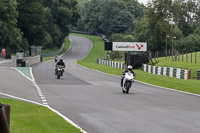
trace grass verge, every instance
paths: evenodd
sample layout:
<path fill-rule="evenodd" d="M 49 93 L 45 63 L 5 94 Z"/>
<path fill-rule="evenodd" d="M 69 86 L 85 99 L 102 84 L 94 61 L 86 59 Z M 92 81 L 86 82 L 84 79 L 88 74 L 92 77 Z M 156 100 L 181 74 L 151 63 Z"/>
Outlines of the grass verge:
<path fill-rule="evenodd" d="M 50 53 L 55 51 L 59 50 L 59 47 L 55 47 L 51 49 L 43 49 L 42 52 L 44 54 Z"/>
<path fill-rule="evenodd" d="M 10 132 L 15 133 L 81 133 L 81 131 L 73 126 L 67 122 L 62 118 L 52 111 L 46 107 L 15 100 L 10 99 L 6 99 L 0 98 L 0 103 L 7 104 L 11 105 L 11 109 L 10 116 L 11 114 L 10 123 Z M 63 50 L 58 54 L 60 55 L 64 54 L 69 48 L 70 46 L 70 41 L 66 37 L 64 42 L 65 44 Z M 53 57 L 47 57 L 43 58 L 43 61 L 45 61 L 53 59 Z M 52 50 L 48 50 L 45 52 L 52 52 Z M 53 49 L 53 51 L 55 50 L 57 49 Z"/>
<path fill-rule="evenodd" d="M 164 67 L 170 67 L 179 68 L 186 69 L 191 71 L 191 77 L 192 79 L 196 79 L 197 77 L 197 75 L 196 71 L 199 70 L 200 70 L 200 62 L 198 63 L 182 62 L 174 61 L 173 62 L 171 58 L 167 58 L 167 59 L 164 57 L 160 58 L 158 58 L 159 62 L 154 65 Z"/>
<path fill-rule="evenodd" d="M 9 99 L 6 99 L 0 98 L 0 102 L 4 104 L 8 104 L 11 106 L 10 119 L 10 132 L 13 133 L 81 133 L 81 131 L 68 123 L 62 118 L 52 111 L 46 107 L 45 107 L 38 105 L 28 103 L 21 101 Z"/>
<path fill-rule="evenodd" d="M 193 93 L 198 94 L 200 94 L 200 81 L 198 80 L 191 79 L 189 80 L 178 79 L 166 76 L 160 75 L 156 75 L 147 73 L 140 69 L 135 69 L 134 71 L 137 73 L 136 78 L 136 80 L 141 81 L 155 85 L 159 85 L 160 86 L 174 89 L 184 91 Z M 82 60 L 77 62 L 77 63 L 86 67 L 98 70 L 104 72 L 120 76 L 123 70 L 116 68 L 108 67 L 110 66 L 101 65 L 97 63 L 97 59 L 101 57 L 106 57 L 106 51 L 104 51 L 104 43 L 101 39 L 100 37 L 96 36 L 87 35 L 77 34 L 72 34 L 75 35 L 82 36 L 87 38 L 91 40 L 93 43 L 93 48 L 92 48 L 90 53 L 89 54 L 86 58 Z M 172 64 L 167 62 L 165 62 L 167 63 L 162 63 L 166 65 Z M 160 64 L 162 61 L 163 60 L 160 60 Z M 174 67 L 176 66 L 172 66 L 170 67 Z"/>

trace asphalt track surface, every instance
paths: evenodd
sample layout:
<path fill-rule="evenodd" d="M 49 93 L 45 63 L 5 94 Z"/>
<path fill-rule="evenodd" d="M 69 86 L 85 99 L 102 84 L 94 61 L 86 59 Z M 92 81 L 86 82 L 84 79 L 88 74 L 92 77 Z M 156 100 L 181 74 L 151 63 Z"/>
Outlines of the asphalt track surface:
<path fill-rule="evenodd" d="M 86 57 L 92 46 L 92 42 L 86 38 L 75 36 L 70 36 L 71 43 L 71 47 L 67 53 L 63 57 L 66 67 L 64 77 L 58 80 L 54 74 L 55 64 L 53 61 L 45 62 L 34 67 L 33 68 L 33 73 L 37 83 L 40 87 L 49 105 L 63 114 L 79 125 L 89 133 L 200 133 L 200 97 L 173 91 L 143 84 L 144 83 L 135 82 L 128 95 L 121 92 L 120 83 L 120 78 L 115 76 L 104 74 L 93 70 L 87 69 L 76 64 L 76 61 Z"/>
<path fill-rule="evenodd" d="M 11 95 L 16 97 L 25 99 L 33 101 L 38 103 L 42 103 L 41 99 L 38 94 L 32 82 L 31 82 L 26 78 L 25 78 L 18 72 L 12 68 L 10 67 L 15 67 L 16 65 L 16 60 L 13 56 L 12 60 L 0 60 L 0 93 L 6 94 Z M 2 95 L 0 94 L 0 97 L 3 98 L 11 98 L 8 96 Z M 1 100 L 0 102 L 1 104 Z M 11 108 L 12 110 L 12 107 Z"/>
<path fill-rule="evenodd" d="M 200 97 L 184 93 L 147 85 L 139 82 L 135 82 L 132 87 L 129 94 L 122 94 L 120 86 L 120 78 L 85 68 L 76 64 L 76 60 L 80 60 L 86 56 L 90 50 L 92 42 L 85 38 L 76 36 L 70 36 L 71 43 L 71 47 L 67 53 L 63 56 L 66 66 L 64 76 L 58 80 L 54 74 L 55 65 L 54 61 L 49 61 L 38 64 L 33 67 L 33 72 L 36 82 L 40 88 L 50 106 L 69 118 L 89 133 L 200 133 Z M 23 95 L 20 97 L 25 97 L 29 93 L 33 93 L 33 95 L 28 95 L 34 99 L 39 101 L 35 93 L 30 88 L 30 92 L 23 93 L 17 95 Z M 1 70 L 7 69 L 2 66 Z M 16 73 L 17 76 L 21 76 Z M 29 84 L 25 82 L 24 84 Z"/>

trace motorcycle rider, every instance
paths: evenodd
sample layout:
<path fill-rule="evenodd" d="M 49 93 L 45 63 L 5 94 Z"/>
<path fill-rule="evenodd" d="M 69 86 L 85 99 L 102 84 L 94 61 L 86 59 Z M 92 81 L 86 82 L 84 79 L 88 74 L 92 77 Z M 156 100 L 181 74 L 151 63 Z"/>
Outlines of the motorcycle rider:
<path fill-rule="evenodd" d="M 58 58 L 57 54 L 54 58 L 55 62 L 56 63 L 58 59 Z"/>
<path fill-rule="evenodd" d="M 133 69 L 131 65 L 128 65 L 127 69 L 123 72 L 122 73 L 121 86 L 122 87 L 123 87 L 123 83 L 124 77 L 126 72 L 131 72 L 135 77 L 135 74 L 132 69 Z"/>
<path fill-rule="evenodd" d="M 62 58 L 60 58 L 60 59 L 56 64 L 55 75 L 57 75 L 57 70 L 58 66 L 62 66 L 63 67 L 62 71 L 61 76 L 63 76 L 64 69 L 65 67 L 65 63 L 64 63 Z"/>

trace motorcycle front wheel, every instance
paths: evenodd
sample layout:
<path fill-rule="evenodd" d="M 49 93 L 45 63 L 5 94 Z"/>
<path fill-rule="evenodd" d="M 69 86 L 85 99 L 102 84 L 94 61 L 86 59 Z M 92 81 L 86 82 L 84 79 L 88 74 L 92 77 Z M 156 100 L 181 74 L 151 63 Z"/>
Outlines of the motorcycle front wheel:
<path fill-rule="evenodd" d="M 125 92 L 122 87 L 122 92 L 125 93 Z"/>
<path fill-rule="evenodd" d="M 58 72 L 57 77 L 57 79 L 60 79 L 60 75 L 61 76 Z"/>
<path fill-rule="evenodd" d="M 128 94 L 129 92 L 130 87 L 131 83 L 130 82 L 126 82 L 125 85 L 125 89 L 126 89 L 125 93 Z"/>

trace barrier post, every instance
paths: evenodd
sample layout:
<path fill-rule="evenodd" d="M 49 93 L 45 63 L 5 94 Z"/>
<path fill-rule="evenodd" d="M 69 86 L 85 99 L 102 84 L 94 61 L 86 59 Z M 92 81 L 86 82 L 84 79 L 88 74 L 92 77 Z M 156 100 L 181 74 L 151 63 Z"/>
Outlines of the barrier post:
<path fill-rule="evenodd" d="M 1 104 L 0 102 L 0 132 L 3 133 L 10 133 L 10 105 L 5 104 Z"/>

